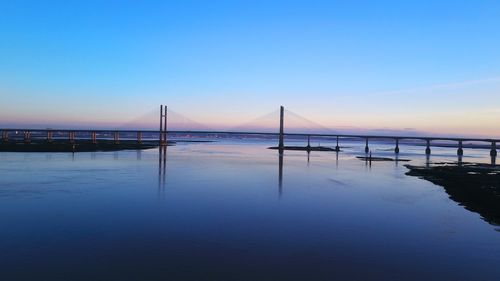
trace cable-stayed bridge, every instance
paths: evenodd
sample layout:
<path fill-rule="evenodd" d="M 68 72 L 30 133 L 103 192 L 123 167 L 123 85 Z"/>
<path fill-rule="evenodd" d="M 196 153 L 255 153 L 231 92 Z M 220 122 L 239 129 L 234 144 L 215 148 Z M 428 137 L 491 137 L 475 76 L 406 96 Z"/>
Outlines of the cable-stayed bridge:
<path fill-rule="evenodd" d="M 167 145 L 170 137 L 195 137 L 212 136 L 225 137 L 236 136 L 259 137 L 274 139 L 278 141 L 276 148 L 280 150 L 290 149 L 286 144 L 286 139 L 307 139 L 307 144 L 303 150 L 315 150 L 310 145 L 310 138 L 326 138 L 334 141 L 336 145 L 328 150 L 340 151 L 340 143 L 345 139 L 355 139 L 365 142 L 364 152 L 368 153 L 370 149 L 370 140 L 394 140 L 394 153 L 398 154 L 400 150 L 400 140 L 424 142 L 426 155 L 431 154 L 431 147 L 435 141 L 446 141 L 456 143 L 457 155 L 463 155 L 464 142 L 476 142 L 486 144 L 478 147 L 490 149 L 490 157 L 497 157 L 497 144 L 500 139 L 490 138 L 422 136 L 387 135 L 347 134 L 342 134 L 314 122 L 282 107 L 277 110 L 254 119 L 250 121 L 226 130 L 214 129 L 169 109 L 161 104 L 159 115 L 157 109 L 113 129 L 66 129 L 48 128 L 44 129 L 28 128 L 0 128 L 3 144 L 15 141 L 29 144 L 34 140 L 43 140 L 50 142 L 57 140 L 65 140 L 70 143 L 87 142 L 96 145 L 101 141 L 110 141 L 118 145 L 122 141 L 134 141 L 139 144 L 155 142 L 159 146 Z M 155 121 L 157 127 L 153 128 Z"/>

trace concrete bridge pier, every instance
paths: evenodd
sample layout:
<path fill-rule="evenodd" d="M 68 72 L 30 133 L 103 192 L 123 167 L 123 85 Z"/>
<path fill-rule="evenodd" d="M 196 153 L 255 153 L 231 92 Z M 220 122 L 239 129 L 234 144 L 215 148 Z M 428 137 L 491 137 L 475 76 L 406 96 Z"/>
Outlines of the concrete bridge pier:
<path fill-rule="evenodd" d="M 73 131 L 69 132 L 69 142 L 73 144 L 75 143 L 75 132 L 71 132 Z"/>
<path fill-rule="evenodd" d="M 430 141 L 428 138 L 426 141 L 426 149 L 425 151 L 426 155 L 430 155 L 431 154 Z"/>
<path fill-rule="evenodd" d="M 2 131 L 2 141 L 4 142 L 8 142 L 9 131 Z"/>
<path fill-rule="evenodd" d="M 458 144 L 457 155 L 459 156 L 463 156 L 463 141 L 461 140 L 459 140 Z"/>
<path fill-rule="evenodd" d="M 369 151 L 369 138 L 366 138 L 365 147 L 365 153 L 368 153 Z"/>
<path fill-rule="evenodd" d="M 394 150 L 395 154 L 399 154 L 400 151 L 399 146 L 399 139 L 397 138 L 395 139 L 396 143 L 395 148 Z"/>
<path fill-rule="evenodd" d="M 142 133 L 143 132 L 139 131 L 137 133 L 137 142 L 138 144 L 142 144 Z"/>
<path fill-rule="evenodd" d="M 29 131 L 24 131 L 24 143 L 28 144 L 31 143 L 31 132 Z"/>
<path fill-rule="evenodd" d="M 120 142 L 119 136 L 119 132 L 117 131 L 115 131 L 114 134 L 114 140 L 115 144 L 119 144 Z"/>
<path fill-rule="evenodd" d="M 492 141 L 491 144 L 490 156 L 493 157 L 495 157 L 496 159 L 497 154 L 496 145 L 496 141 Z"/>

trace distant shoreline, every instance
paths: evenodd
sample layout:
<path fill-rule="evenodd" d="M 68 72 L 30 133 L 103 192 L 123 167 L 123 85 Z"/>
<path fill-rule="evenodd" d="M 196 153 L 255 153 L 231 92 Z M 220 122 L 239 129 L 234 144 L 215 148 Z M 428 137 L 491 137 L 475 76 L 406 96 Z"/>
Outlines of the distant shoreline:
<path fill-rule="evenodd" d="M 9 141 L 0 143 L 0 152 L 84 152 L 107 151 L 134 150 L 139 150 L 155 148 L 159 146 L 158 141 L 143 141 L 141 144 L 134 140 L 123 140 L 118 143 L 112 140 L 99 140 L 95 144 L 88 140 L 77 140 L 73 143 L 67 140 L 54 140 L 50 141 L 44 140 L 34 140 L 30 143 L 25 143 L 22 141 Z M 168 142 L 168 146 L 175 145 L 175 142 Z"/>

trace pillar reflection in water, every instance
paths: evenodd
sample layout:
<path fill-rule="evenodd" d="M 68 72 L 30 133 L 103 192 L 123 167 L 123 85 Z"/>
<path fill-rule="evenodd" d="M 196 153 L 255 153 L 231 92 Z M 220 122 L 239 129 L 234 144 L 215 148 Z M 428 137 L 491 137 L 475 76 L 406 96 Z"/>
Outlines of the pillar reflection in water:
<path fill-rule="evenodd" d="M 167 147 L 165 146 L 159 146 L 159 155 L 158 160 L 159 158 L 158 169 L 158 193 L 159 197 L 163 198 L 164 197 L 165 187 L 166 173 L 166 169 Z"/>
<path fill-rule="evenodd" d="M 283 175 L 283 149 L 279 149 L 279 162 L 278 160 L 279 168 L 279 194 L 281 197 L 282 193 Z"/>

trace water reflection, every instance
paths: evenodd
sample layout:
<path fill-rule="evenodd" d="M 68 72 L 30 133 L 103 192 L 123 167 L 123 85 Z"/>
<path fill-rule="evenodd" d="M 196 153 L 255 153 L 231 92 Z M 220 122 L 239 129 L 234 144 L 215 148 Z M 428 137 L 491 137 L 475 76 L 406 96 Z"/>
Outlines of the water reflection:
<path fill-rule="evenodd" d="M 158 167 L 158 194 L 160 198 L 164 198 L 165 192 L 166 172 L 167 147 L 165 146 L 160 146 L 159 149 L 159 153 L 158 162 L 159 160 Z"/>
<path fill-rule="evenodd" d="M 371 152 L 370 152 L 369 156 L 367 153 L 366 155 L 364 161 L 365 159 L 365 171 L 366 169 L 371 170 L 372 161 Z"/>
<path fill-rule="evenodd" d="M 2 280 L 58 280 L 62 274 L 81 277 L 73 280 L 91 280 L 103 275 L 105 280 L 202 280 L 209 276 L 215 280 L 398 280 L 402 279 L 425 280 L 446 276 L 450 279 L 493 280 L 499 276 L 500 235 L 475 215 L 448 201 L 443 191 L 428 182 L 404 176 L 406 171 L 401 162 L 396 170 L 390 162 L 375 162 L 370 173 L 364 173 L 365 164 L 353 156 L 362 155 L 359 149 L 334 154 L 315 152 L 314 156 L 287 151 L 287 195 L 280 196 L 284 193 L 284 151 L 276 155 L 258 145 L 241 146 L 210 143 L 181 146 L 141 151 L 120 151 L 118 161 L 113 161 L 113 153 L 99 152 L 90 154 L 76 153 L 75 163 L 71 163 L 71 156 L 55 153 L 49 165 L 44 165 L 47 159 L 36 154 L 0 154 L 0 207 L 2 227 L 0 234 L 0 261 L 2 265 Z M 424 157 L 419 153 L 410 158 L 424 167 Z M 445 158 L 453 162 L 457 159 L 454 151 Z M 433 162 L 439 162 L 441 155 L 433 154 Z M 309 168 L 304 167 L 307 155 L 311 163 Z M 416 253 L 410 262 L 407 253 Z M 463 204 L 473 209 L 472 201 Z M 276 197 L 276 180 L 280 197 Z M 88 159 L 97 155 L 97 162 Z M 110 262 L 103 268 L 103 259 Z M 456 264 L 468 264 L 465 269 Z M 498 200 L 490 205 L 500 206 Z M 458 201 L 461 194 L 453 194 Z M 338 170 L 332 169 L 333 160 Z M 109 267 L 121 269 L 109 271 Z"/>
<path fill-rule="evenodd" d="M 283 192 L 283 150 L 280 149 L 279 153 L 278 154 L 278 190 L 280 197 Z"/>
<path fill-rule="evenodd" d="M 283 183 L 283 150 L 279 150 L 279 159 L 278 163 L 279 169 L 278 174 L 279 172 L 279 183 L 278 188 L 279 186 L 279 196 L 281 197 L 283 189 L 282 187 Z"/>

